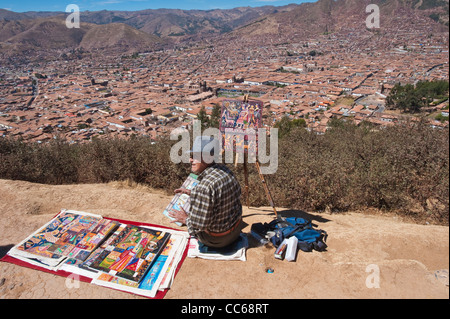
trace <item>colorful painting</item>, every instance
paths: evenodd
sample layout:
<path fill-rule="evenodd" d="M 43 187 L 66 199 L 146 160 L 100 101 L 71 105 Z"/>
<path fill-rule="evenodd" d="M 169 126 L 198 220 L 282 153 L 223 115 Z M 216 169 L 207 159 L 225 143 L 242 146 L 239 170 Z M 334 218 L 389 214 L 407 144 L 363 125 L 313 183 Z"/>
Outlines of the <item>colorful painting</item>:
<path fill-rule="evenodd" d="M 152 289 L 160 274 L 167 260 L 167 256 L 160 255 L 156 260 L 156 261 L 148 272 L 145 277 L 142 281 L 139 286 L 140 289 L 145 289 L 150 290 Z"/>
<path fill-rule="evenodd" d="M 155 296 L 158 290 L 162 290 L 170 288 L 174 277 L 175 270 L 180 261 L 187 244 L 189 236 L 188 233 L 171 230 L 167 230 L 171 235 L 165 246 L 161 251 L 159 256 L 156 257 L 155 262 L 152 263 L 139 283 L 110 273 L 104 273 L 100 272 L 93 280 L 92 283 L 99 285 L 130 292 L 140 295 L 151 297 Z M 143 227 L 147 229 L 158 230 L 153 228 Z"/>
<path fill-rule="evenodd" d="M 107 220 L 103 220 L 101 216 L 78 214 L 74 212 L 67 211 L 63 211 L 48 224 L 25 241 L 15 248 L 20 251 L 52 259 L 58 259 L 62 257 L 67 257 L 79 260 L 84 260 L 117 225 L 118 223 Z"/>
<path fill-rule="evenodd" d="M 161 282 L 165 280 L 167 275 L 169 274 L 175 260 L 174 260 L 173 256 L 176 252 L 172 250 L 176 250 L 180 239 L 174 238 L 177 236 L 172 236 L 168 242 L 164 249 L 158 257 L 155 263 L 147 273 L 140 285 L 139 288 L 143 289 L 152 290 L 158 278 Z"/>
<path fill-rule="evenodd" d="M 139 285 L 140 284 L 133 281 L 131 281 L 115 276 L 110 275 L 105 273 L 101 273 L 98 277 L 97 280 L 104 281 L 113 284 L 121 285 L 133 288 L 138 288 Z"/>
<path fill-rule="evenodd" d="M 94 252 L 97 256 L 95 260 L 89 259 L 87 262 L 90 268 L 102 271 L 114 276 L 118 276 L 135 282 L 139 282 L 164 248 L 169 240 L 170 234 L 162 231 L 156 231 L 151 229 L 147 229 L 136 226 L 127 225 L 121 228 L 121 232 L 114 234 L 114 240 L 105 248 L 100 247 L 101 253 Z"/>
<path fill-rule="evenodd" d="M 154 226 L 135 226 L 108 219 L 103 219 L 102 216 L 76 211 L 62 210 L 58 215 L 39 229 L 8 251 L 8 255 L 28 264 L 56 271 L 60 270 L 92 279 L 92 283 L 104 286 L 127 291 L 149 297 L 155 297 L 158 291 L 170 288 L 178 264 L 181 260 L 189 238 L 188 233 Z"/>
<path fill-rule="evenodd" d="M 87 270 L 92 270 L 96 272 L 97 270 L 95 267 L 91 268 L 91 267 L 97 260 L 97 267 L 100 262 L 109 254 L 110 250 L 104 253 L 107 248 L 111 247 L 111 243 L 116 240 L 117 237 L 123 230 L 127 225 L 125 224 L 120 224 L 120 225 L 112 235 L 110 236 L 96 249 L 86 258 L 84 262 L 79 265 L 80 268 Z M 104 254 L 103 258 L 99 258 L 99 257 L 103 252 Z"/>
<path fill-rule="evenodd" d="M 190 198 L 188 194 L 177 193 L 163 212 L 163 214 L 173 220 L 169 215 L 170 210 L 180 211 L 182 207 L 186 212 L 189 212 L 190 206 Z M 182 185 L 181 188 L 192 190 L 198 183 L 198 179 L 197 181 L 198 176 L 192 173 L 191 173 Z M 176 222 L 177 226 L 182 226 L 180 222 Z"/>
<path fill-rule="evenodd" d="M 256 154 L 257 150 L 257 131 L 262 125 L 262 115 L 263 105 L 262 101 L 250 100 L 246 102 L 237 100 L 224 100 L 222 106 L 220 124 L 220 130 L 223 136 L 223 146 L 225 151 L 229 150 L 238 153 L 246 153 L 251 152 Z M 255 134 L 253 139 L 248 133 L 254 130 Z"/>

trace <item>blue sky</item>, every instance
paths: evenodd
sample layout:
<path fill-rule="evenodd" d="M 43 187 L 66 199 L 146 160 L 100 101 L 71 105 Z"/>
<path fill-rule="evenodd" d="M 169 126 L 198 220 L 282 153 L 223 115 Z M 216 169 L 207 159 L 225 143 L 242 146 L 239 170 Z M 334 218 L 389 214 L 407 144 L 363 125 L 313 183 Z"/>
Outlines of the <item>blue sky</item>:
<path fill-rule="evenodd" d="M 249 6 L 254 7 L 267 5 L 282 6 L 292 3 L 315 2 L 318 0 L 62 0 L 45 0 L 41 1 L 37 0 L 0 0 L 0 8 L 17 12 L 36 11 L 65 11 L 66 5 L 73 4 L 79 5 L 80 11 L 90 10 L 88 11 L 111 10 L 127 10 L 131 11 L 147 9 L 167 8 L 174 9 L 197 9 L 206 10 L 218 8 L 221 9 L 227 9 L 244 6 Z"/>

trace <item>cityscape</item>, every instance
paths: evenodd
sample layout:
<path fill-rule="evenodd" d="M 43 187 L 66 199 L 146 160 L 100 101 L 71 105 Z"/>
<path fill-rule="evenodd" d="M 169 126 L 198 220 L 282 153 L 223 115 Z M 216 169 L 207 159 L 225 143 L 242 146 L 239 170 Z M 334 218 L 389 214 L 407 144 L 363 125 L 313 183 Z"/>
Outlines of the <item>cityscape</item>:
<path fill-rule="evenodd" d="M 138 50 L 121 51 L 120 47 L 109 50 L 91 49 L 36 51 L 34 58 L 16 60 L 14 56 L 3 53 L 3 62 L 0 66 L 0 137 L 19 137 L 26 141 L 42 143 L 61 137 L 72 143 L 107 137 L 147 136 L 153 139 L 168 135 L 175 127 L 189 128 L 202 108 L 210 116 L 214 107 L 220 106 L 225 99 L 241 99 L 245 94 L 264 103 L 263 124 L 269 128 L 286 116 L 290 120 L 303 119 L 308 130 L 322 134 L 328 130 L 333 120 L 341 120 L 355 124 L 370 123 L 375 127 L 393 126 L 406 120 L 415 121 L 425 119 L 430 126 L 437 128 L 448 128 L 448 98 L 433 102 L 419 114 L 412 114 L 386 108 L 386 99 L 395 84 L 414 84 L 420 81 L 449 80 L 448 26 L 422 15 L 415 14 L 412 29 L 404 25 L 402 20 L 391 19 L 385 28 L 373 29 L 363 27 L 367 13 L 361 12 L 347 19 L 345 26 L 325 25 L 326 31 L 318 34 L 302 35 L 295 29 L 283 30 L 287 25 L 279 25 L 277 33 L 265 32 L 261 35 L 251 30 L 244 31 L 250 36 L 242 36 L 242 28 L 227 33 L 183 39 Z M 8 22 L 6 18 L 2 21 L 4 30 Z"/>

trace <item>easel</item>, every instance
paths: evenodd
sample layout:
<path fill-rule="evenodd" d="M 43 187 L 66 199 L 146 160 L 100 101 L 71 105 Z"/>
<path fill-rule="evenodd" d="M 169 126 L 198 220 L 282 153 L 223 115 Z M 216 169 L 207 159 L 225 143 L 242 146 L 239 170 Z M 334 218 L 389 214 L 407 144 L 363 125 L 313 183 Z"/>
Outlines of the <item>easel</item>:
<path fill-rule="evenodd" d="M 256 160 L 255 165 L 264 189 L 266 194 L 266 196 L 275 214 L 275 217 L 278 218 L 278 214 L 274 204 L 273 199 L 266 181 L 264 175 L 262 174 L 260 165 L 258 160 Z M 245 190 L 246 203 L 248 208 L 249 208 L 249 196 L 248 173 L 248 154 L 244 153 L 244 164 L 243 168 L 244 168 Z M 244 103 L 248 103 L 248 94 L 247 94 L 245 95 L 244 96 Z M 236 153 L 236 158 L 235 167 L 237 166 L 239 153 Z M 248 146 L 244 146 L 247 148 L 248 150 Z"/>

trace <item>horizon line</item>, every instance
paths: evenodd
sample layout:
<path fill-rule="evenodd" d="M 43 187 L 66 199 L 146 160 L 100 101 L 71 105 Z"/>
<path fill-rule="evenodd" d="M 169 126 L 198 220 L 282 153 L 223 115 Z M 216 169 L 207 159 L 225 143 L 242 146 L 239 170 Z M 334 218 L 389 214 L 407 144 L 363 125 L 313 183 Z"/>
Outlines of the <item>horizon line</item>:
<path fill-rule="evenodd" d="M 193 11 L 202 11 L 225 10 L 232 10 L 240 8 L 249 8 L 272 7 L 284 7 L 292 5 L 301 5 L 304 3 L 314 3 L 320 0 L 304 0 L 300 3 L 293 2 L 286 4 L 282 5 L 270 4 L 263 4 L 267 1 L 259 1 L 254 3 L 261 3 L 261 5 L 250 5 L 238 6 L 231 8 L 223 8 L 219 7 L 215 8 L 201 9 L 191 8 L 193 9 L 170 8 L 166 7 L 156 8 L 150 8 L 135 10 L 125 10 L 127 9 L 119 10 L 112 10 L 108 9 L 92 10 L 87 9 L 85 10 L 80 10 L 80 12 L 99 12 L 103 11 L 112 12 L 135 12 L 151 10 L 170 10 Z M 38 10 L 16 11 L 9 8 L 0 8 L 0 10 L 4 10 L 15 13 L 51 13 L 49 12 L 56 13 L 67 13 L 66 11 L 56 10 Z"/>

